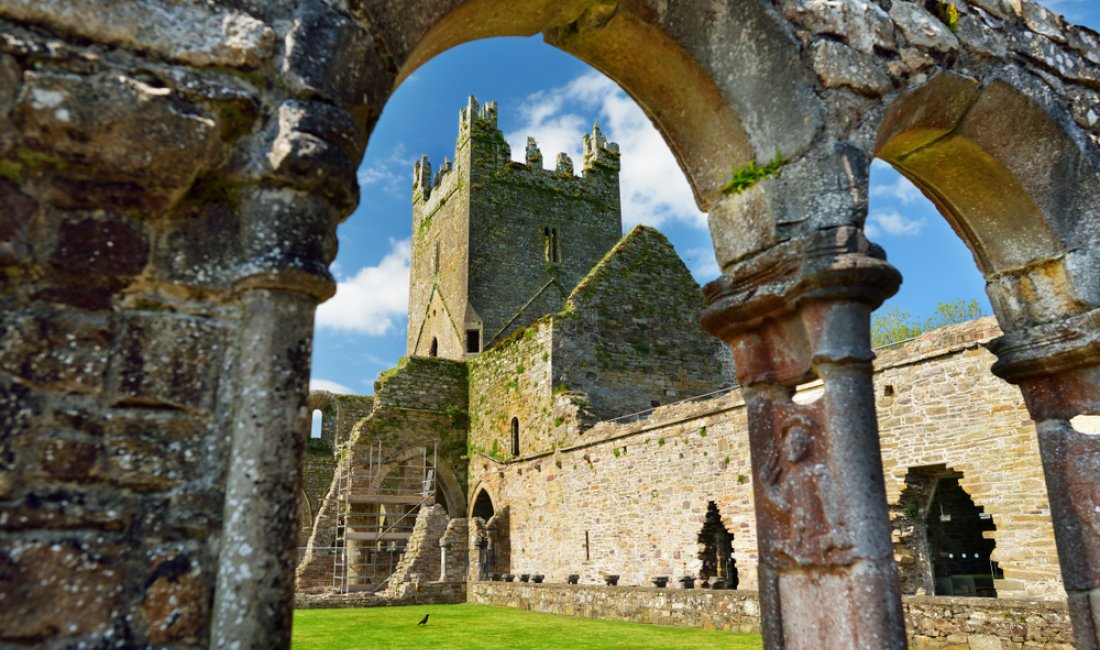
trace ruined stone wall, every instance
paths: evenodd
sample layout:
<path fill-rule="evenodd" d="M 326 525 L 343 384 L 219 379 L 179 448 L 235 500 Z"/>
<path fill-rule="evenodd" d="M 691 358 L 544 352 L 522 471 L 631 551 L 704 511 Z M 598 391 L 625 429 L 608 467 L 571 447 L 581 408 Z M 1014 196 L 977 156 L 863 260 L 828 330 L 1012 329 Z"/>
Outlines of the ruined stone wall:
<path fill-rule="evenodd" d="M 437 495 L 437 501 L 442 503 L 444 498 L 452 516 L 464 515 L 467 473 L 465 460 L 468 418 L 466 407 L 468 403 L 467 369 L 465 364 L 440 358 L 408 357 L 396 368 L 381 374 L 375 384 L 374 409 L 370 417 L 360 422 L 353 434 L 355 441 L 352 464 L 364 470 L 367 466 L 370 445 L 381 439 L 385 456 L 389 457 L 409 448 L 423 446 L 427 449 L 429 463 L 434 446 L 439 458 L 438 478 L 447 495 Z M 455 485 L 447 484 L 452 479 Z"/>
<path fill-rule="evenodd" d="M 471 486 L 488 488 L 496 507 L 511 506 L 512 573 L 544 573 L 549 581 L 563 581 L 566 574 L 579 573 L 583 582 L 599 583 L 601 574 L 621 574 L 621 585 L 646 585 L 652 576 L 696 574 L 700 567 L 697 544 L 708 501 L 715 501 L 730 534 L 742 586 L 753 587 L 756 579 L 756 544 L 744 405 L 736 391 L 721 398 L 663 406 L 641 420 L 624 424 L 600 422 L 568 447 L 504 464 L 482 456 L 471 461 Z M 1006 574 L 996 585 L 1000 597 L 1058 599 L 1063 597 L 1043 479 L 1031 422 L 1022 406 L 1019 391 L 988 372 L 993 356 L 977 344 L 996 333 L 995 323 L 987 318 L 931 332 L 892 351 L 881 351 L 876 377 L 881 425 L 882 455 L 888 476 L 889 502 L 896 505 L 908 468 L 942 463 L 965 474 L 961 483 L 996 524 L 994 560 Z M 815 400 L 819 388 L 811 383 L 801 390 L 799 401 Z M 898 544 L 903 571 L 910 569 Z M 902 507 L 894 505 L 893 517 L 903 517 Z M 585 551 L 585 531 L 589 536 L 588 560 Z"/>
<path fill-rule="evenodd" d="M 468 362 L 469 371 L 470 451 L 501 460 L 512 456 L 511 421 L 516 417 L 519 422 L 521 456 L 550 447 L 559 440 L 554 435 L 556 429 L 564 427 L 564 420 L 555 427 L 551 404 L 553 388 L 552 384 L 551 341 L 553 326 L 551 319 L 545 319 L 529 327 Z"/>
<path fill-rule="evenodd" d="M 727 396 L 715 400 L 661 407 L 647 420 L 619 425 L 602 422 L 587 432 L 582 439 L 593 441 L 503 464 L 483 456 L 471 460 L 471 481 L 475 491 L 482 486 L 492 495 L 498 513 L 505 505 L 510 508 L 511 573 L 543 573 L 549 582 L 564 582 L 567 575 L 577 573 L 585 583 L 602 583 L 601 574 L 619 574 L 623 585 L 647 585 L 652 576 L 696 574 L 701 566 L 696 538 L 704 524 L 708 501 L 715 501 L 725 526 L 734 536 L 733 547 L 743 585 L 755 584 L 756 539 L 754 535 L 745 416 L 738 396 Z"/>
<path fill-rule="evenodd" d="M 996 524 L 996 531 L 985 534 L 997 542 L 992 557 L 1006 573 L 995 585 L 999 594 L 1011 597 L 1058 599 L 1063 593 L 1046 489 L 1033 422 L 1029 418 L 1019 390 L 988 372 L 995 358 L 980 345 L 1001 334 L 994 319 L 990 317 L 926 333 L 900 350 L 880 350 L 875 380 L 888 502 L 897 503 L 909 469 L 942 464 L 963 474 L 959 484 Z M 937 516 L 922 511 L 919 516 Z M 898 508 L 894 516 L 905 516 Z"/>
<path fill-rule="evenodd" d="M 439 544 L 450 522 L 445 509 L 442 505 L 436 504 L 419 510 L 406 550 L 386 585 L 386 593 L 397 597 L 416 586 L 412 583 L 440 581 L 442 557 Z"/>
<path fill-rule="evenodd" d="M 704 306 L 701 290 L 664 235 L 651 228 L 638 226 L 625 236 L 571 293 L 565 310 L 554 319 L 554 381 L 573 391 L 585 393 L 592 414 L 600 419 L 609 419 L 715 391 L 735 382 L 719 361 L 724 345 L 696 328 Z"/>

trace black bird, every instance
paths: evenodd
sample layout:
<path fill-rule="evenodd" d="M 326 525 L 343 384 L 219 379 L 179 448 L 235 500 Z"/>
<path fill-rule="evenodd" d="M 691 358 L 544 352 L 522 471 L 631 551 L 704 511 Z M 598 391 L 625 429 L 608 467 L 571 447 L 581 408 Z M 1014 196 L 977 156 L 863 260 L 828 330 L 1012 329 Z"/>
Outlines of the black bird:
<path fill-rule="evenodd" d="M 417 625 L 426 625 L 428 621 L 430 614 L 426 614 L 419 622 Z"/>

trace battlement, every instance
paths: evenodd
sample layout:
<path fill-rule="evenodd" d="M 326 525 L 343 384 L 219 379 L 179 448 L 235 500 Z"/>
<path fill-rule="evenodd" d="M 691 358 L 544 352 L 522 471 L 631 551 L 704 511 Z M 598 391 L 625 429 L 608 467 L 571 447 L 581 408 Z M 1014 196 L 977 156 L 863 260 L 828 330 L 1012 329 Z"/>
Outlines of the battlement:
<path fill-rule="evenodd" d="M 471 131 L 477 128 L 489 131 L 497 129 L 497 102 L 489 101 L 483 105 L 479 105 L 478 100 L 472 94 L 468 99 L 468 105 L 459 111 L 459 127 L 460 133 Z"/>
<path fill-rule="evenodd" d="M 512 178 L 525 184 L 538 184 L 544 188 L 576 193 L 579 189 L 577 184 L 583 182 L 604 183 L 611 178 L 610 191 L 618 192 L 618 173 L 620 169 L 620 150 L 616 143 L 608 141 L 595 122 L 591 132 L 582 136 L 583 162 L 581 176 L 577 176 L 572 158 L 564 152 L 557 153 L 554 168 L 548 170 L 543 168 L 544 156 L 533 136 L 527 138 L 524 162 L 511 161 L 511 149 L 497 125 L 498 111 L 496 102 L 479 103 L 476 97 L 470 95 L 467 106 L 459 110 L 459 131 L 453 164 L 446 157 L 433 176 L 433 167 L 426 155 L 414 164 L 413 193 L 413 204 L 423 208 L 441 187 L 448 187 L 449 173 L 463 167 L 474 184 L 479 172 L 491 172 L 499 178 Z"/>

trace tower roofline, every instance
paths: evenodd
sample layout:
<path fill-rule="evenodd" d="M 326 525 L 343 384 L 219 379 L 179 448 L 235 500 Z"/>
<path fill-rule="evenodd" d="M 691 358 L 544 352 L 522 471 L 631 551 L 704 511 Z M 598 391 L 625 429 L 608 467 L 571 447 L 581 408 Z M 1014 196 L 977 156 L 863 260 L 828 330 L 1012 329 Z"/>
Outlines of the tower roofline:
<path fill-rule="evenodd" d="M 546 170 L 542 167 L 544 158 L 535 137 L 527 136 L 524 164 L 511 160 L 511 151 L 498 125 L 498 105 L 494 100 L 480 104 L 475 96 L 470 95 L 466 106 L 459 110 L 459 130 L 454 159 L 454 166 L 462 165 L 461 149 L 475 136 L 480 140 L 496 141 L 494 156 L 475 158 L 471 164 L 499 167 L 508 172 L 541 174 L 547 176 L 546 181 L 587 179 L 592 173 L 600 172 L 603 176 L 610 172 L 616 174 L 621 170 L 619 145 L 606 139 L 596 120 L 590 132 L 583 135 L 581 139 L 583 156 L 581 177 L 576 176 L 573 160 L 564 151 L 556 155 L 554 169 Z M 431 163 L 425 154 L 414 164 L 414 203 L 428 201 L 434 189 L 440 186 L 453 166 L 446 158 L 433 176 Z"/>

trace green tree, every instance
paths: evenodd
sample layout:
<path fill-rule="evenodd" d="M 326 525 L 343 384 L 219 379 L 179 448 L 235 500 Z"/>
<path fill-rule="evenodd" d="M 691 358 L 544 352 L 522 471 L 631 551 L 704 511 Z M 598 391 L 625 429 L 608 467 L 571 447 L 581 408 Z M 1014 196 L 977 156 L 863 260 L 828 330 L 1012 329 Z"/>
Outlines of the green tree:
<path fill-rule="evenodd" d="M 907 312 L 901 310 L 895 306 L 888 307 L 874 314 L 871 323 L 871 340 L 873 349 L 889 347 L 913 338 L 924 332 L 985 316 L 984 312 L 976 299 L 968 301 L 962 300 L 940 303 L 936 307 L 935 311 L 922 322 L 915 319 Z"/>

